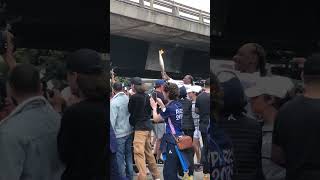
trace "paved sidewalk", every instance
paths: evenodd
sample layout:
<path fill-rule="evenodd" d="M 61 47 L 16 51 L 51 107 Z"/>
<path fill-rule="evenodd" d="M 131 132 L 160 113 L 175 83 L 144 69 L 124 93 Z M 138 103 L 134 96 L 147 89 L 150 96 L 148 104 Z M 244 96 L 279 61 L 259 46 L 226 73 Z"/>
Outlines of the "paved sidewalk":
<path fill-rule="evenodd" d="M 200 172 L 194 172 L 194 178 L 192 179 L 197 180 L 202 180 L 203 178 L 203 173 L 202 171 Z M 161 173 L 161 180 L 164 180 L 162 172 L 163 172 L 163 165 L 158 164 L 160 165 L 158 165 L 159 170 Z M 148 180 L 153 180 L 151 175 L 149 175 L 148 178 Z M 138 179 L 137 178 L 137 174 L 134 174 L 134 180 Z"/>

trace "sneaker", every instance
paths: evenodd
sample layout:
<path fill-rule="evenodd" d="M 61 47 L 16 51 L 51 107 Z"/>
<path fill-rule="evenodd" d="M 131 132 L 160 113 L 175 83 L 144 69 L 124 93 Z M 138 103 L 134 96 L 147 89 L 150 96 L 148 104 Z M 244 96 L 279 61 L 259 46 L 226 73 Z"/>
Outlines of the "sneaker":
<path fill-rule="evenodd" d="M 133 169 L 135 173 L 139 173 L 139 171 L 136 165 L 135 166 L 134 164 Z"/>
<path fill-rule="evenodd" d="M 199 172 L 203 171 L 203 167 L 200 165 L 196 165 L 198 166 L 194 166 L 194 171 Z"/>
<path fill-rule="evenodd" d="M 204 174 L 204 176 L 203 180 L 210 180 L 210 175 L 208 174 Z"/>

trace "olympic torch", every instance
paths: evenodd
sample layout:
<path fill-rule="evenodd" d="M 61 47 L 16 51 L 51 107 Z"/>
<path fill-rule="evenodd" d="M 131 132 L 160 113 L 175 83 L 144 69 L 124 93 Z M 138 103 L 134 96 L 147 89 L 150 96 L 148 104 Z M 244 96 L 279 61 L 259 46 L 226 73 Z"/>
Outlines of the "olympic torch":
<path fill-rule="evenodd" d="M 162 54 L 164 54 L 164 50 L 160 49 L 159 52 L 159 63 L 161 68 L 161 72 L 164 73 L 165 71 L 164 63 L 163 59 Z"/>

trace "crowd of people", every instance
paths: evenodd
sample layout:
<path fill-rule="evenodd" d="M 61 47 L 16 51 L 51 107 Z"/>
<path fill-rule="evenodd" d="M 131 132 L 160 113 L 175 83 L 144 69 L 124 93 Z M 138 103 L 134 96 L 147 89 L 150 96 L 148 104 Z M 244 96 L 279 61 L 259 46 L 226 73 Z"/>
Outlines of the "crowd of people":
<path fill-rule="evenodd" d="M 108 93 L 108 80 L 103 62 L 102 57 L 98 52 L 88 49 L 81 49 L 71 53 L 67 56 L 66 60 L 68 88 L 61 92 L 55 89 L 50 96 L 44 89 L 40 77 L 40 73 L 38 68 L 30 64 L 18 64 L 15 59 L 13 50 L 15 45 L 12 42 L 13 35 L 7 31 L 6 51 L 3 57 L 9 68 L 9 72 L 5 80 L 6 96 L 4 106 L 1 110 L 0 129 L 0 180 L 103 180 L 107 179 L 107 157 L 109 149 L 107 146 L 108 141 L 108 128 L 107 113 L 108 107 L 106 100 Z"/>
<path fill-rule="evenodd" d="M 182 177 L 186 179 L 193 179 L 195 169 L 195 164 L 207 164 L 205 153 L 207 146 L 206 139 L 210 116 L 210 81 L 208 79 L 203 87 L 199 85 L 195 85 L 192 75 L 187 75 L 180 81 L 171 79 L 165 72 L 162 72 L 162 79 L 154 80 L 152 90 L 148 91 L 147 84 L 139 77 L 134 77 L 130 79 L 131 89 L 125 89 L 123 83 L 119 82 L 114 79 L 111 81 L 113 93 L 110 102 L 110 119 L 113 137 L 110 143 L 116 145 L 113 155 L 113 166 L 111 179 L 134 179 L 134 171 L 133 166 L 137 167 L 137 180 L 143 180 L 147 179 L 148 173 L 147 167 L 153 179 L 160 179 L 162 174 L 164 179 L 169 180 L 178 179 Z M 192 144 L 186 148 L 182 149 L 177 146 L 180 137 L 187 137 L 192 140 Z M 209 166 L 204 165 L 203 170 L 209 180 Z M 158 164 L 163 164 L 163 170 L 161 173 Z M 197 162 L 193 162 L 196 156 Z M 203 144 L 202 149 L 200 144 Z"/>
<path fill-rule="evenodd" d="M 266 54 L 262 46 L 255 43 L 249 43 L 242 46 L 233 58 L 235 64 L 234 69 L 222 68 L 214 71 L 211 75 L 212 80 L 211 89 L 211 120 L 209 130 L 209 152 L 211 172 L 211 179 L 273 180 L 308 180 L 320 178 L 318 151 L 320 147 L 316 140 L 319 136 L 320 125 L 318 119 L 320 111 L 320 61 L 319 57 L 298 58 L 299 66 L 304 69 L 301 75 L 304 85 L 303 94 L 295 93 L 292 79 L 268 73 L 266 66 Z"/>
<path fill-rule="evenodd" d="M 266 67 L 266 53 L 261 45 L 254 43 L 244 44 L 233 58 L 234 68 L 219 68 L 212 72 L 203 86 L 195 84 L 192 75 L 187 75 L 181 80 L 174 80 L 163 71 L 160 79 L 154 81 L 151 91 L 141 77 L 130 78 L 130 89 L 112 77 L 111 86 L 112 91 L 109 95 L 108 82 L 101 56 L 98 52 L 88 49 L 81 49 L 69 54 L 66 59 L 68 87 L 63 90 L 55 89 L 50 93 L 44 90 L 37 67 L 30 64 L 16 64 L 13 52 L 12 35 L 8 32 L 6 52 L 2 55 L 10 70 L 3 84 L 6 94 L 1 106 L 0 117 L 0 180 L 77 180 L 132 179 L 145 180 L 150 175 L 157 180 L 163 176 L 164 180 L 193 179 L 196 171 L 203 171 L 204 179 L 225 180 L 312 180 L 320 178 L 319 163 L 319 128 L 318 116 L 320 112 L 320 61 L 318 55 L 296 59 L 304 69 L 301 77 L 304 84 L 303 94 L 295 93 L 294 84 L 290 78 L 270 74 Z M 110 95 L 110 110 L 106 99 Z M 107 164 L 110 164 L 110 176 L 108 173 Z M 163 164 L 163 170 L 159 169 L 159 164 Z"/>

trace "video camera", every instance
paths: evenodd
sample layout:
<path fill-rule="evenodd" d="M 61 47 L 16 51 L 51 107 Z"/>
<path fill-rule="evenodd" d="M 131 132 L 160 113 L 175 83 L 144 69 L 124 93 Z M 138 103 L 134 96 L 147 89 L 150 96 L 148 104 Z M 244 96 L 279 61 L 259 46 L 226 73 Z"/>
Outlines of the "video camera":
<path fill-rule="evenodd" d="M 0 55 L 3 55 L 6 51 L 6 46 L 7 42 L 5 41 L 7 41 L 6 32 L 8 30 L 8 26 L 5 20 L 2 20 L 0 23 Z"/>
<path fill-rule="evenodd" d="M 303 68 L 299 66 L 299 64 L 298 63 L 293 61 L 293 58 L 296 56 L 294 52 L 290 51 L 277 51 L 277 56 L 280 57 L 279 63 L 276 64 L 278 65 L 274 65 L 271 69 L 272 74 L 289 77 L 289 78 L 297 80 L 301 80 L 301 74 L 303 70 Z"/>

